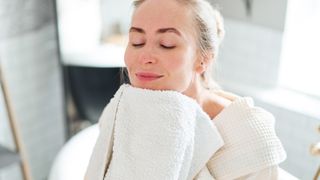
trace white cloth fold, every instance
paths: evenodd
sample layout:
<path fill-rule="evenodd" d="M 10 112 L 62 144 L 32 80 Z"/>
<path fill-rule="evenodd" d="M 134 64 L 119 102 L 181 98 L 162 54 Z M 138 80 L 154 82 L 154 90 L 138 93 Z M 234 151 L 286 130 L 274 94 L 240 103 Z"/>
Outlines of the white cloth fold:
<path fill-rule="evenodd" d="M 89 164 L 86 175 L 86 179 L 95 180 L 103 179 L 105 174 L 105 179 L 118 180 L 130 179 L 133 180 L 151 179 L 155 180 L 172 179 L 186 180 L 193 179 L 197 174 L 201 170 L 216 151 L 223 145 L 223 141 L 219 133 L 209 117 L 194 100 L 180 93 L 173 91 L 157 91 L 135 88 L 129 85 L 122 85 L 104 111 L 99 121 L 101 128 L 100 133 Z M 114 139 L 112 139 L 112 127 L 115 122 Z M 113 145 L 112 158 L 109 150 Z"/>
<path fill-rule="evenodd" d="M 268 112 L 253 105 L 252 98 L 239 98 L 221 111 L 212 121 L 208 116 L 194 100 L 180 93 L 173 91 L 157 91 L 135 88 L 129 85 L 122 85 L 113 98 L 104 110 L 100 119 L 100 133 L 90 160 L 85 179 L 90 180 L 150 180 L 164 180 L 213 180 L 246 179 L 250 177 L 263 177 L 266 172 L 275 167 L 286 158 L 286 154 L 279 139 L 276 135 L 274 127 L 274 117 Z M 273 174 L 278 172 L 272 170 Z"/>
<path fill-rule="evenodd" d="M 237 99 L 214 118 L 213 120 L 215 124 L 222 136 L 224 141 L 224 146 L 216 152 L 214 156 L 209 161 L 207 165 L 209 170 L 214 177 L 219 180 L 226 180 L 235 179 L 250 174 L 261 171 L 268 167 L 276 166 L 286 159 L 286 153 L 279 139 L 276 135 L 275 128 L 275 119 L 273 115 L 261 108 L 254 106 L 253 100 L 247 97 Z"/>

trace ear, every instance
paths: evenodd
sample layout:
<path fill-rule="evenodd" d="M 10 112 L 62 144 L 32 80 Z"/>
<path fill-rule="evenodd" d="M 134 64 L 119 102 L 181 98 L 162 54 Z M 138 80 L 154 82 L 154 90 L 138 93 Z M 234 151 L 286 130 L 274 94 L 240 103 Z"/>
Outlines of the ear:
<path fill-rule="evenodd" d="M 207 68 L 211 62 L 213 58 L 213 54 L 211 53 L 209 53 L 205 55 L 199 54 L 198 53 L 198 58 L 197 58 L 195 66 L 196 66 L 195 69 L 197 73 L 202 74 L 207 70 Z"/>

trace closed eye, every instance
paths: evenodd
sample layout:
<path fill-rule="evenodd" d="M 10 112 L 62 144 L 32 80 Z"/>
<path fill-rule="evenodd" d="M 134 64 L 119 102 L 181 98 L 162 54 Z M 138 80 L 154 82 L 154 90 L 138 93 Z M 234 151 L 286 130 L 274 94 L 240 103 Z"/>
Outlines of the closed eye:
<path fill-rule="evenodd" d="M 174 46 L 166 46 L 161 44 L 160 46 L 165 49 L 172 49 L 176 47 Z"/>
<path fill-rule="evenodd" d="M 132 44 L 133 47 L 141 47 L 145 44 L 143 43 L 139 43 L 141 44 Z"/>

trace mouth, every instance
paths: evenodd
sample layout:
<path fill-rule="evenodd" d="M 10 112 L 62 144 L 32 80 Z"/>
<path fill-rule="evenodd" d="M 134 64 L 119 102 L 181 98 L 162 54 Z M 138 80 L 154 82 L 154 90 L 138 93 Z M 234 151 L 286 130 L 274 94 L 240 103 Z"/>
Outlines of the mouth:
<path fill-rule="evenodd" d="M 135 74 L 137 78 L 141 81 L 145 82 L 157 80 L 163 77 L 164 76 L 159 74 L 147 72 L 139 72 Z"/>

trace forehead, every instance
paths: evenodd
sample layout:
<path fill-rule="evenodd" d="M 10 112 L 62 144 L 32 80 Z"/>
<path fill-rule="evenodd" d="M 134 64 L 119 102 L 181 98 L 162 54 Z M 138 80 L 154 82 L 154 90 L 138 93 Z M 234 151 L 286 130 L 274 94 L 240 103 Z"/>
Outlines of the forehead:
<path fill-rule="evenodd" d="M 135 11 L 132 17 L 131 25 L 133 26 L 142 28 L 146 30 L 155 30 L 161 28 L 171 27 L 176 28 L 184 33 L 191 33 L 193 25 L 193 19 L 191 10 L 187 6 L 180 3 L 175 0 L 147 0 L 139 6 Z"/>

